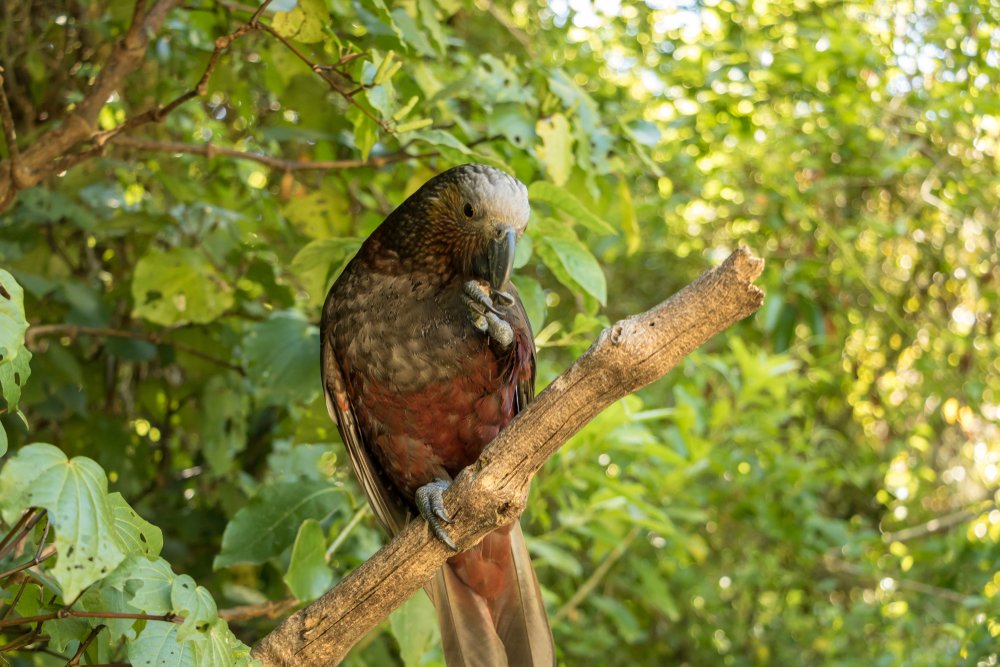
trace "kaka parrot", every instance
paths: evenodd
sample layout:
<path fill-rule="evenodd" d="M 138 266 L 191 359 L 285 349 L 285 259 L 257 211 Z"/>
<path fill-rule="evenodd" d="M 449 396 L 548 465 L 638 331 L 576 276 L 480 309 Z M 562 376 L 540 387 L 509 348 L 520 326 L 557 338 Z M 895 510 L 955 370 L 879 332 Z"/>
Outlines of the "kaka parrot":
<path fill-rule="evenodd" d="M 348 450 L 355 473 L 381 525 L 393 535 L 419 513 L 439 539 L 455 548 L 444 527 L 450 520 L 441 496 L 449 484 L 534 396 L 535 365 L 533 337 L 524 307 L 510 279 L 516 243 L 529 221 L 527 190 L 519 180 L 489 166 L 470 164 L 453 168 L 431 179 L 388 216 L 361 247 L 330 290 L 324 306 L 321 327 L 323 383 L 328 407 Z M 452 556 L 426 587 L 436 609 L 448 666 L 554 666 L 554 646 L 537 580 L 532 569 L 519 521 L 490 533 L 477 547 Z"/>

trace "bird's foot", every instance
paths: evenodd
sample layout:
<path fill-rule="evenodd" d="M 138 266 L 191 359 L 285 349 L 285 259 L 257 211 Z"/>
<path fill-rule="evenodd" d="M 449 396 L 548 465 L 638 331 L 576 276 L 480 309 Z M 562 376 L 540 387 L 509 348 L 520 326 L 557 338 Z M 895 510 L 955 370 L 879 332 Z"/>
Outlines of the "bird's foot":
<path fill-rule="evenodd" d="M 503 348 L 507 348 L 513 343 L 514 333 L 511 325 L 501 318 L 501 314 L 494 305 L 493 298 L 505 305 L 511 305 L 514 298 L 503 292 L 495 290 L 491 291 L 476 281 L 467 281 L 464 285 L 462 298 L 468 309 L 470 320 L 475 327 L 497 343 Z"/>
<path fill-rule="evenodd" d="M 427 522 L 433 534 L 442 542 L 450 548 L 457 551 L 457 547 L 445 530 L 444 525 L 452 523 L 452 519 L 444 508 L 443 494 L 450 486 L 450 482 L 442 479 L 437 479 L 420 487 L 416 491 L 415 500 L 419 513 Z"/>

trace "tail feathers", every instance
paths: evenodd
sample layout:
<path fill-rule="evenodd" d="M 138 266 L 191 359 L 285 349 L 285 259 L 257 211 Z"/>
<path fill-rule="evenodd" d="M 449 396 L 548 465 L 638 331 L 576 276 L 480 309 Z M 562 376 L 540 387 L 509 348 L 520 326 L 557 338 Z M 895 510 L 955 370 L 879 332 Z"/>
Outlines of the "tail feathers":
<path fill-rule="evenodd" d="M 446 661 L 449 667 L 552 667 L 555 663 L 554 647 L 538 583 L 532 568 L 520 526 L 517 522 L 488 535 L 479 546 L 453 557 L 435 576 L 426 588 L 437 611 Z"/>

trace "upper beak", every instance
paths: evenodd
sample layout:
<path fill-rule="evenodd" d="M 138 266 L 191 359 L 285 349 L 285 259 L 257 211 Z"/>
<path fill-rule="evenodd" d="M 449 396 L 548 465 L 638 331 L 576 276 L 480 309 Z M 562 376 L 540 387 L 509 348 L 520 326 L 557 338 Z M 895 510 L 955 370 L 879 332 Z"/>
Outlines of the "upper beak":
<path fill-rule="evenodd" d="M 480 278 L 486 279 L 494 290 L 500 291 L 509 279 L 512 271 L 515 254 L 516 235 L 513 228 L 506 226 L 501 226 L 496 229 L 493 237 L 488 243 L 485 251 L 475 260 L 474 269 Z"/>

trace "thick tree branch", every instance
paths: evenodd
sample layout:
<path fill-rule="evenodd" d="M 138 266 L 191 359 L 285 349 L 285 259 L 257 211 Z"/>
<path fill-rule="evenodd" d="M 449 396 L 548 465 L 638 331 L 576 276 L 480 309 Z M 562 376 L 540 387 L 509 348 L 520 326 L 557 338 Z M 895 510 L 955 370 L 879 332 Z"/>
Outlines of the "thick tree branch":
<path fill-rule="evenodd" d="M 100 110 L 115 91 L 119 89 L 125 77 L 142 65 L 151 36 L 157 32 L 168 14 L 180 0 L 158 0 L 147 10 L 145 0 L 138 0 L 135 6 L 132 24 L 116 45 L 86 96 L 58 127 L 39 136 L 17 158 L 0 162 L 0 211 L 12 201 L 16 191 L 33 186 L 63 167 L 60 163 L 76 146 L 89 139 L 96 131 L 96 123 Z"/>
<path fill-rule="evenodd" d="M 763 270 L 763 262 L 742 248 L 674 296 L 645 313 L 622 320 L 604 331 L 590 349 L 536 398 L 484 451 L 477 463 L 462 472 L 444 499 L 455 520 L 448 531 L 461 550 L 470 548 L 492 530 L 515 519 L 523 511 L 531 478 L 562 444 L 610 404 L 665 375 L 687 354 L 731 325 L 755 312 L 763 302 L 763 292 L 751 283 Z M 355 643 L 424 584 L 453 552 L 430 535 L 423 521 L 414 521 L 375 555 L 312 605 L 292 615 L 254 648 L 253 656 L 265 665 L 328 665 L 338 663 Z"/>

